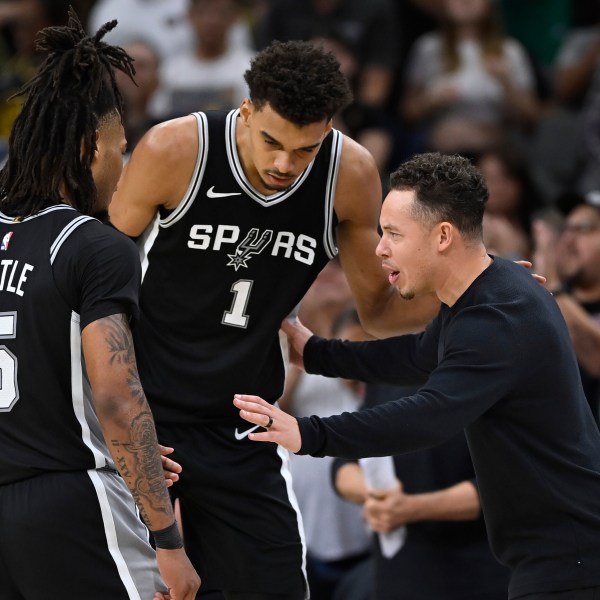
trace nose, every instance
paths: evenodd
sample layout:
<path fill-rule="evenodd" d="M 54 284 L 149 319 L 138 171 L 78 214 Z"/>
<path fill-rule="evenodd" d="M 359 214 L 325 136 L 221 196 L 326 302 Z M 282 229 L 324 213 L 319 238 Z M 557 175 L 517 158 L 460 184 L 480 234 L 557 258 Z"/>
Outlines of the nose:
<path fill-rule="evenodd" d="M 385 258 L 390 256 L 389 255 L 388 249 L 383 237 L 381 237 L 375 251 L 376 255 L 381 258 Z"/>
<path fill-rule="evenodd" d="M 282 174 L 291 173 L 293 168 L 293 160 L 291 154 L 283 151 L 276 152 L 276 154 L 274 162 L 274 166 L 277 171 Z"/>

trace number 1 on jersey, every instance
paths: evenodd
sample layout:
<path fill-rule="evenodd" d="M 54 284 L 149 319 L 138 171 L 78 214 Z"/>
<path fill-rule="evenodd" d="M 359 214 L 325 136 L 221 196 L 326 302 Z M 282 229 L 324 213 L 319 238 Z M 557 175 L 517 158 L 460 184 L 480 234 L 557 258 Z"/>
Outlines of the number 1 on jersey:
<path fill-rule="evenodd" d="M 222 323 L 228 325 L 236 327 L 245 328 L 247 325 L 249 317 L 245 312 L 248 302 L 253 281 L 241 279 L 237 281 L 232 285 L 231 290 L 234 294 L 233 302 L 230 310 L 224 312 Z"/>

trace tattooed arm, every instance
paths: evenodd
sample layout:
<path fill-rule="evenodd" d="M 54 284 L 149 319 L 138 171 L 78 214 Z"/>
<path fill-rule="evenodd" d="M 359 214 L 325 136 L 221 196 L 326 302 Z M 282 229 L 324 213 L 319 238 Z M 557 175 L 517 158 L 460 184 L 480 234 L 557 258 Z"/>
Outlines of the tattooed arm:
<path fill-rule="evenodd" d="M 117 314 L 95 320 L 82 330 L 82 342 L 87 371 L 91 385 L 94 405 L 110 452 L 117 467 L 133 496 L 143 519 L 150 530 L 160 530 L 168 527 L 174 523 L 174 513 L 166 486 L 153 418 L 140 383 L 129 324 L 125 315 Z M 194 598 L 199 585 L 199 579 L 183 550 L 159 550 L 157 554 L 159 568 L 174 598 Z"/>

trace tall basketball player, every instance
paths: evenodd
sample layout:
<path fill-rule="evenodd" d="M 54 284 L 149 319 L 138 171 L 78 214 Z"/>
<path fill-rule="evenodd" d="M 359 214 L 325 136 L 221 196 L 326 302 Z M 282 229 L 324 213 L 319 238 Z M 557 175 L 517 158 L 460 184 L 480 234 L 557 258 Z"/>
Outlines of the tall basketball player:
<path fill-rule="evenodd" d="M 137 145 L 119 183 L 108 212 L 113 226 L 131 236 L 138 236 L 143 258 L 141 321 L 134 334 L 141 379 L 154 414 L 161 443 L 174 446 L 184 471 L 175 491 L 181 503 L 186 549 L 203 579 L 203 591 L 222 590 L 228 599 L 300 599 L 306 597 L 301 520 L 291 489 L 286 454 L 278 446 L 250 444 L 247 428 L 230 401 L 241 389 L 276 402 L 284 385 L 284 362 L 278 333 L 281 320 L 297 305 L 324 265 L 339 252 L 364 325 L 374 333 L 415 328 L 435 315 L 437 303 L 404 306 L 405 310 L 395 310 L 401 301 L 379 267 L 375 253 L 381 196 L 380 178 L 373 159 L 364 148 L 332 128 L 332 116 L 350 100 L 349 86 L 334 57 L 307 42 L 274 43 L 256 56 L 245 76 L 251 96 L 231 113 L 196 113 L 155 126 Z M 404 319 L 393 325 L 389 316 Z"/>

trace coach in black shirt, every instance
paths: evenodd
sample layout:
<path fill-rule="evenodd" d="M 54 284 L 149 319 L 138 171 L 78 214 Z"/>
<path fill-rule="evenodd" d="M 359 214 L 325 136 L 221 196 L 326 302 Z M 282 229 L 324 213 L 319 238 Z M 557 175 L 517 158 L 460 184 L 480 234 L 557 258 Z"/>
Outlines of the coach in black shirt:
<path fill-rule="evenodd" d="M 600 597 L 600 436 L 583 392 L 576 360 L 566 325 L 552 295 L 517 264 L 487 254 L 482 241 L 481 221 L 487 190 L 479 174 L 465 158 L 435 154 L 418 155 L 400 167 L 391 177 L 391 190 L 383 204 L 380 221 L 383 234 L 377 250 L 390 281 L 406 300 L 434 293 L 442 303 L 439 314 L 423 333 L 368 342 L 327 341 L 313 336 L 298 323 L 281 325 L 292 341 L 292 359 L 303 359 L 306 371 L 373 382 L 422 383 L 417 393 L 365 411 L 323 418 L 311 417 L 296 420 L 254 396 L 236 396 L 234 402 L 247 421 L 269 427 L 267 432 L 251 434 L 252 440 L 276 442 L 297 453 L 350 458 L 397 454 L 438 445 L 464 428 L 475 468 L 490 544 L 496 557 L 510 568 L 509 599 L 580 600 Z"/>

